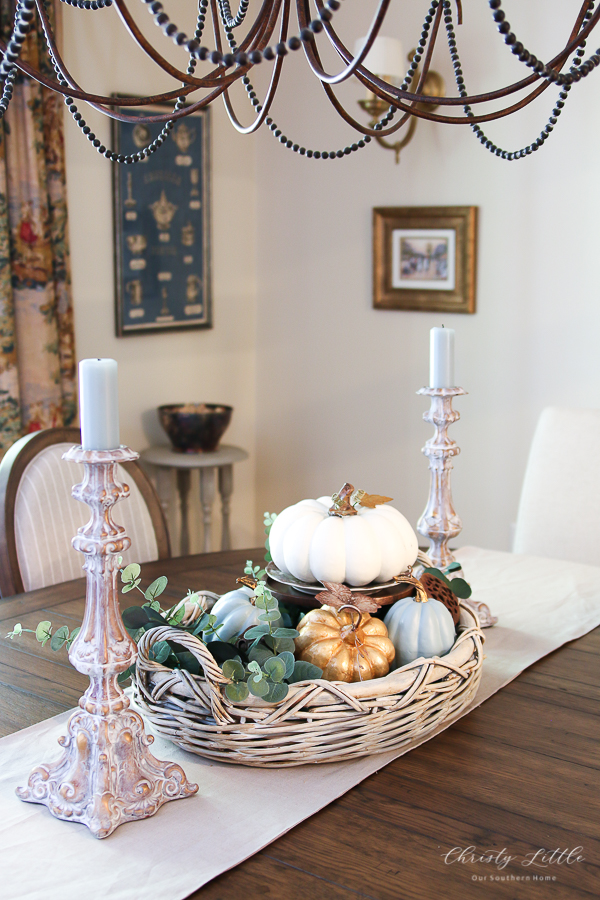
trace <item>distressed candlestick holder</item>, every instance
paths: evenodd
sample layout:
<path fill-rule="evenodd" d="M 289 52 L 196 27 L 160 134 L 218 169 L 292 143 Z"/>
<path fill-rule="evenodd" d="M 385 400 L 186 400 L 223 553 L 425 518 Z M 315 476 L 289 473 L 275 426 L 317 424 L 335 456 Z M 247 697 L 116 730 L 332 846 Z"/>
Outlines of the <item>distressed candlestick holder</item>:
<path fill-rule="evenodd" d="M 435 436 L 427 441 L 422 451 L 428 457 L 431 476 L 429 499 L 425 510 L 417 523 L 417 531 L 431 542 L 427 553 L 437 567 L 442 568 L 454 561 L 455 557 L 448 547 L 448 542 L 458 536 L 462 529 L 462 523 L 453 506 L 450 482 L 450 473 L 453 466 L 452 459 L 460 453 L 460 447 L 448 437 L 448 427 L 460 418 L 460 414 L 452 408 L 452 401 L 454 397 L 467 394 L 461 387 L 451 387 L 438 388 L 424 387 L 416 393 L 431 397 L 430 409 L 423 414 L 423 419 L 435 426 Z"/>
<path fill-rule="evenodd" d="M 84 464 L 84 481 L 73 488 L 73 496 L 91 507 L 91 520 L 79 529 L 72 542 L 75 549 L 84 554 L 87 582 L 85 614 L 81 628 L 69 651 L 69 658 L 76 669 L 90 677 L 90 685 L 79 702 L 80 709 L 70 717 L 67 728 L 68 734 L 58 739 L 65 752 L 57 762 L 38 766 L 31 773 L 27 786 L 17 789 L 18 796 L 24 801 L 45 804 L 56 817 L 85 824 L 97 838 L 108 837 L 121 823 L 152 816 L 165 802 L 193 795 L 199 787 L 188 782 L 182 769 L 176 764 L 157 760 L 147 749 L 155 738 L 145 734 L 142 717 L 132 709 L 116 678 L 136 660 L 137 648 L 125 629 L 120 612 L 117 581 L 121 553 L 132 544 L 123 528 L 112 521 L 112 507 L 129 493 L 129 487 L 117 481 L 117 464 L 136 459 L 139 455 L 125 446 L 109 451 L 87 451 L 78 446 L 66 452 L 62 458 Z"/>
<path fill-rule="evenodd" d="M 462 523 L 453 506 L 450 482 L 450 473 L 453 467 L 452 459 L 460 453 L 460 447 L 448 437 L 448 427 L 460 418 L 460 414 L 452 406 L 452 398 L 468 393 L 459 387 L 439 388 L 424 387 L 416 393 L 431 397 L 430 409 L 423 414 L 423 419 L 435 426 L 435 436 L 427 441 L 422 451 L 429 459 L 429 467 L 431 475 L 429 499 L 425 510 L 417 523 L 417 531 L 431 542 L 428 554 L 435 567 L 442 568 L 455 561 L 455 557 L 448 547 L 448 542 L 458 536 L 462 529 Z M 487 604 L 470 599 L 461 601 L 477 614 L 482 628 L 491 627 L 497 623 L 497 617 L 493 616 Z"/>

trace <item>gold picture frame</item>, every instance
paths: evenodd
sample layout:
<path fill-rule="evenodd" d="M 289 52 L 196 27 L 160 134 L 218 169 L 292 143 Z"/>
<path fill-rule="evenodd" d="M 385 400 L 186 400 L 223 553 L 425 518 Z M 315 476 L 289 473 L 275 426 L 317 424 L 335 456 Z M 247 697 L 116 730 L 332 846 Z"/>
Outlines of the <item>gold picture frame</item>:
<path fill-rule="evenodd" d="M 446 207 L 379 207 L 373 209 L 373 307 L 380 309 L 395 309 L 472 314 L 476 312 L 476 261 L 478 208 L 474 206 L 450 206 Z"/>

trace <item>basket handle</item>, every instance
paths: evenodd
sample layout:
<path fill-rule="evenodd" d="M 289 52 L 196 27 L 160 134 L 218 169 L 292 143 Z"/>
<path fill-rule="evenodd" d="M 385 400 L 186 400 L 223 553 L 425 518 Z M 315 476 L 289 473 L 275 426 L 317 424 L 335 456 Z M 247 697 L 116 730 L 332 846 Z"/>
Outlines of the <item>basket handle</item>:
<path fill-rule="evenodd" d="M 173 670 L 150 658 L 150 650 L 157 643 L 172 640 L 188 650 L 199 662 L 209 689 L 211 709 L 216 722 L 223 724 L 234 721 L 225 709 L 220 685 L 229 683 L 230 679 L 224 676 L 221 669 L 203 641 L 194 635 L 168 626 L 159 626 L 145 632 L 139 640 L 135 675 L 138 686 L 148 696 L 147 684 L 151 675 L 157 672 L 173 672 Z M 177 672 L 185 679 L 199 699 L 205 702 L 199 691 L 193 677 L 186 670 L 182 669 Z"/>

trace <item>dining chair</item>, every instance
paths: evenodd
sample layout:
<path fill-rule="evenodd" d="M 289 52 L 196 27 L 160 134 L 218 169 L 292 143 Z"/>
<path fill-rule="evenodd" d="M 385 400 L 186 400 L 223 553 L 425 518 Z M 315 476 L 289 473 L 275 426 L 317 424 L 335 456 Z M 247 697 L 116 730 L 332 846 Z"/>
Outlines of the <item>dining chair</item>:
<path fill-rule="evenodd" d="M 83 469 L 80 464 L 62 459 L 62 454 L 72 446 L 82 442 L 78 428 L 53 428 L 28 435 L 15 442 L 8 450 L 0 463 L 0 596 L 4 597 L 82 577 L 82 555 L 71 547 L 71 539 L 89 519 L 89 507 L 71 497 L 71 487 L 82 481 Z M 130 497 L 119 503 L 114 512 L 115 521 L 124 526 L 132 542 L 131 548 L 123 554 L 123 563 L 142 562 L 171 557 L 170 542 L 165 518 L 157 495 L 152 484 L 138 462 L 134 461 L 118 465 L 118 478 L 130 486 Z"/>
<path fill-rule="evenodd" d="M 600 468 L 598 462 L 600 443 L 600 409 L 574 409 L 550 407 L 542 411 L 531 445 L 519 506 L 513 548 L 514 552 L 600 565 Z"/>

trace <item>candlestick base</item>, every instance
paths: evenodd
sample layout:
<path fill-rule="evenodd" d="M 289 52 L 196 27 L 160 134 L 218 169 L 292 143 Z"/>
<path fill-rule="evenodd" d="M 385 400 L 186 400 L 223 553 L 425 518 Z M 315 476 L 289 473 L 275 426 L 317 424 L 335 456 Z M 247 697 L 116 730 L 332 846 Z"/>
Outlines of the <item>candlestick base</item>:
<path fill-rule="evenodd" d="M 84 464 L 84 481 L 73 488 L 73 496 L 91 507 L 91 519 L 73 539 L 73 546 L 84 554 L 87 579 L 86 604 L 82 625 L 69 651 L 69 657 L 76 670 L 90 677 L 90 685 L 79 702 L 81 709 L 72 715 L 68 724 L 68 735 L 58 740 L 66 750 L 57 762 L 38 766 L 31 773 L 27 785 L 16 790 L 23 801 L 44 804 L 56 818 L 84 823 L 97 838 L 107 837 L 122 823 L 151 816 L 167 801 L 187 797 L 197 792 L 198 786 L 188 782 L 182 769 L 175 763 L 158 761 L 147 749 L 155 738 L 145 734 L 142 717 L 130 709 L 130 702 L 118 683 L 118 675 L 132 666 L 137 654 L 136 645 L 127 632 L 121 617 L 117 584 L 120 556 L 131 544 L 124 529 L 112 520 L 112 508 L 117 501 L 128 496 L 129 488 L 117 480 L 117 465 L 137 458 L 138 454 L 123 446 L 114 450 L 88 451 L 73 446 L 63 457 Z"/>
<path fill-rule="evenodd" d="M 198 787 L 187 782 L 182 769 L 176 764 L 157 760 L 147 749 L 155 738 L 145 734 L 143 720 L 139 714 L 131 710 L 105 715 L 94 715 L 82 710 L 72 714 L 67 727 L 68 735 L 58 740 L 66 751 L 56 763 L 38 765 L 30 774 L 27 786 L 17 789 L 17 794 L 23 801 L 45 804 L 54 816 L 61 819 L 85 824 L 96 838 L 108 837 L 120 824 L 151 816 L 167 801 L 183 798 L 195 793 Z"/>

